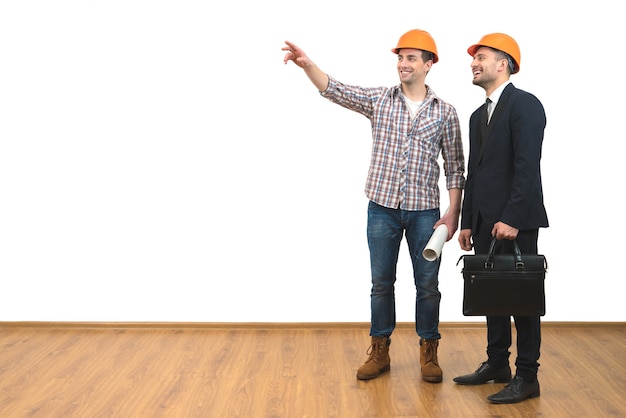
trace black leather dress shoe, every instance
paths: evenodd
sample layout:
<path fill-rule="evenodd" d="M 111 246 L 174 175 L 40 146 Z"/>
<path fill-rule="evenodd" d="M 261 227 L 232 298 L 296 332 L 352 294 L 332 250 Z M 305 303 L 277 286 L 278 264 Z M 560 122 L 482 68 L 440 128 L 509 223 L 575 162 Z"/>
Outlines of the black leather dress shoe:
<path fill-rule="evenodd" d="M 486 398 L 491 402 L 498 404 L 507 404 L 520 402 L 527 399 L 540 396 L 540 388 L 538 380 L 536 378 L 532 383 L 527 381 L 516 375 L 502 390 Z"/>
<path fill-rule="evenodd" d="M 477 385 L 484 384 L 492 380 L 497 383 L 508 383 L 511 379 L 511 370 L 509 365 L 501 368 L 496 368 L 484 361 L 475 372 L 467 375 L 459 376 L 454 378 L 453 381 L 459 384 L 466 385 Z"/>

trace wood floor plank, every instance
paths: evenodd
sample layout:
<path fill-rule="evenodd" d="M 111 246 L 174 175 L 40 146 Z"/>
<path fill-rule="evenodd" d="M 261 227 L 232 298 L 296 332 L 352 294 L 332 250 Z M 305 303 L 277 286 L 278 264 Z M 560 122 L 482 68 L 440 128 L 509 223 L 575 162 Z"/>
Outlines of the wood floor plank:
<path fill-rule="evenodd" d="M 355 378 L 356 369 L 365 359 L 369 342 L 368 329 L 362 326 L 244 327 L 100 327 L 50 327 L 32 325 L 0 327 L 0 417 L 66 418 L 81 417 L 219 417 L 339 417 L 343 418 L 360 417 L 626 417 L 624 390 L 626 386 L 626 326 L 622 323 L 613 325 L 544 326 L 540 373 L 541 396 L 515 405 L 492 405 L 485 398 L 505 385 L 460 386 L 451 382 L 454 376 L 474 371 L 485 358 L 485 326 L 442 326 L 438 360 L 445 373 L 441 384 L 425 383 L 420 376 L 418 338 L 411 326 L 401 326 L 394 332 L 390 349 L 391 370 L 372 381 L 360 381 Z M 511 365 L 516 354 L 512 347 Z"/>

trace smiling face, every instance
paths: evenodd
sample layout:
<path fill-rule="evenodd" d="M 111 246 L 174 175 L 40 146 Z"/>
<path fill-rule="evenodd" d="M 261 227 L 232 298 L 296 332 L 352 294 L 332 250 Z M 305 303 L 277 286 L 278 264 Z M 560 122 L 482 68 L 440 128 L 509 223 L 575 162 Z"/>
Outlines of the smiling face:
<path fill-rule="evenodd" d="M 508 62 L 506 58 L 502 58 L 502 54 L 488 47 L 480 47 L 476 52 L 471 63 L 471 68 L 473 76 L 473 84 L 483 87 L 489 94 L 501 84 L 508 79 L 509 75 L 508 70 Z"/>
<path fill-rule="evenodd" d="M 403 48 L 398 51 L 398 57 L 397 68 L 401 83 L 410 85 L 413 84 L 419 84 L 424 83 L 426 75 L 432 66 L 433 62 L 431 59 L 426 62 L 423 62 L 422 51 L 417 49 Z"/>

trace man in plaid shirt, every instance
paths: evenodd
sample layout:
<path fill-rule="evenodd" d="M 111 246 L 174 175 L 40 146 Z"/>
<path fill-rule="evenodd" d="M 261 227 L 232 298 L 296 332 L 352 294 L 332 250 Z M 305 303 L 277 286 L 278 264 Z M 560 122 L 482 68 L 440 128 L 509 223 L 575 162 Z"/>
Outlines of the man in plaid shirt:
<path fill-rule="evenodd" d="M 357 371 L 357 378 L 363 380 L 373 379 L 390 369 L 389 347 L 396 324 L 394 287 L 399 250 L 403 236 L 406 236 L 413 267 L 416 290 L 416 331 L 420 339 L 420 363 L 423 380 L 430 382 L 441 382 L 443 373 L 438 363 L 437 350 L 441 336 L 438 329 L 441 294 L 438 289 L 439 259 L 427 262 L 422 253 L 435 228 L 446 224 L 449 241 L 458 228 L 462 191 L 465 182 L 463 150 L 458 116 L 454 107 L 440 99 L 425 82 L 426 76 L 438 58 L 435 42 L 428 32 L 416 29 L 404 33 L 393 51 L 398 57 L 397 68 L 401 84 L 391 87 L 367 88 L 344 84 L 320 70 L 304 51 L 291 42 L 286 41 L 284 62 L 292 61 L 304 71 L 324 98 L 365 116 L 371 121 L 373 145 L 365 192 L 369 200 L 367 233 L 371 264 L 371 345 L 367 351 L 368 359 Z M 439 167 L 438 158 L 441 153 L 449 198 L 449 209 L 440 217 Z"/>

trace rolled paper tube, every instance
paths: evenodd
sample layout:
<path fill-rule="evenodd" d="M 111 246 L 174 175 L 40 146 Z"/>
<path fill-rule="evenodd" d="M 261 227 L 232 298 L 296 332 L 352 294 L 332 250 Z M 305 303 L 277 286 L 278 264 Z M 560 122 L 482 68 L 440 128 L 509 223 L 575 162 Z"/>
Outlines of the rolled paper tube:
<path fill-rule="evenodd" d="M 429 261 L 434 261 L 438 259 L 441 253 L 443 246 L 447 240 L 448 234 L 448 229 L 445 224 L 441 224 L 436 228 L 428 242 L 425 247 L 422 254 L 425 259 Z"/>

